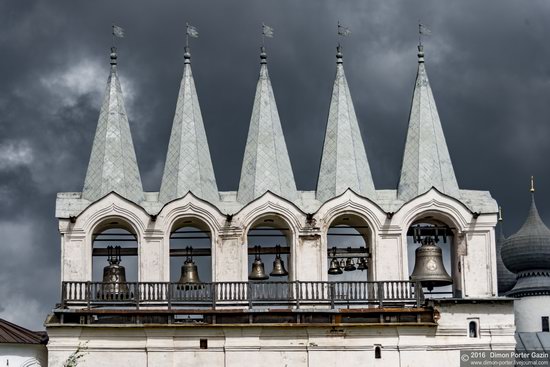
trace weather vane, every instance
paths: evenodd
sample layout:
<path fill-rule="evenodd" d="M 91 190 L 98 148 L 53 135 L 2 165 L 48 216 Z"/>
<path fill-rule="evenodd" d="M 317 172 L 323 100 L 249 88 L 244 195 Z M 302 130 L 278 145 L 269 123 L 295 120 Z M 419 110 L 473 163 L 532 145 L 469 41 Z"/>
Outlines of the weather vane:
<path fill-rule="evenodd" d="M 419 22 L 419 46 L 422 46 L 422 35 L 427 36 L 432 34 L 432 31 L 427 27 L 423 24 Z"/>
<path fill-rule="evenodd" d="M 189 37 L 193 38 L 197 38 L 199 37 L 199 33 L 197 28 L 195 26 L 191 25 L 188 23 L 186 23 L 186 48 L 190 47 L 189 46 Z"/>
<path fill-rule="evenodd" d="M 338 21 L 337 26 L 337 34 L 342 37 L 346 37 L 350 35 L 351 35 L 351 31 L 349 28 L 342 25 L 341 25 L 340 21 Z M 338 47 L 340 47 L 340 42 L 338 42 Z"/>
<path fill-rule="evenodd" d="M 265 25 L 267 24 L 262 23 L 262 48 L 265 44 L 265 38 L 273 38 L 274 34 L 274 30 L 271 26 Z"/>
<path fill-rule="evenodd" d="M 119 26 L 113 24 L 112 27 L 112 46 L 115 47 L 115 39 L 118 38 L 124 38 L 125 34 L 125 32 L 123 28 Z"/>

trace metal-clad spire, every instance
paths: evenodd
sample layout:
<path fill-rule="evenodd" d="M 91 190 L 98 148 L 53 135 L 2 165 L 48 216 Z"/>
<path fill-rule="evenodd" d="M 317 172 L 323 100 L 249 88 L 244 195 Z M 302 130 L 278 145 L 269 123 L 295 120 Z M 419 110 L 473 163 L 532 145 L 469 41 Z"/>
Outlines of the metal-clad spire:
<path fill-rule="evenodd" d="M 188 46 L 186 47 L 184 57 L 184 70 L 179 92 L 163 176 L 159 197 L 160 202 L 164 203 L 183 196 L 190 191 L 196 196 L 211 202 L 216 202 L 220 199 L 216 182 L 206 134 L 191 68 L 191 57 Z"/>
<path fill-rule="evenodd" d="M 242 167 L 237 200 L 243 203 L 247 203 L 262 195 L 268 190 L 290 200 L 297 199 L 297 191 L 293 173 L 283 133 L 267 67 L 267 55 L 263 46 L 260 53 L 261 62 L 260 73 L 257 86 Z"/>
<path fill-rule="evenodd" d="M 124 104 L 122 92 L 117 73 L 117 59 L 116 48 L 112 47 L 111 52 L 111 68 L 104 99 L 100 113 L 82 195 L 86 200 L 95 201 L 113 191 L 130 200 L 137 203 L 143 200 L 143 190 L 128 120 Z"/>
<path fill-rule="evenodd" d="M 418 63 L 418 69 L 409 120 L 409 124 L 398 189 L 398 197 L 402 200 L 409 200 L 429 190 L 433 187 L 452 197 L 459 198 L 459 189 L 450 157 L 437 109 L 425 68 L 423 46 L 419 44 Z"/>
<path fill-rule="evenodd" d="M 364 145 L 360 131 L 354 107 L 343 66 L 343 57 L 340 46 L 337 46 L 337 66 L 336 75 L 333 87 L 322 156 L 317 188 L 317 199 L 323 202 L 342 193 L 349 188 L 361 195 L 372 198 L 375 194 L 375 189 Z"/>

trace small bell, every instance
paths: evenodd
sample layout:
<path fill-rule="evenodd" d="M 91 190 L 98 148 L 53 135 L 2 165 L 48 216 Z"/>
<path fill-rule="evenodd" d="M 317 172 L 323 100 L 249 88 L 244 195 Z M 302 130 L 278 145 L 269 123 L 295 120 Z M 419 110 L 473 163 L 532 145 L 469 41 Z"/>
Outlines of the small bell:
<path fill-rule="evenodd" d="M 352 258 L 347 258 L 344 269 L 346 271 L 355 271 L 356 269 L 356 267 Z"/>
<path fill-rule="evenodd" d="M 177 287 L 179 289 L 185 289 L 185 290 L 201 288 L 202 287 L 201 282 L 199 278 L 197 265 L 196 265 L 191 256 L 192 252 L 192 247 L 186 247 L 187 254 L 187 258 L 181 268 L 181 276 L 178 282 L 179 283 Z"/>
<path fill-rule="evenodd" d="M 363 271 L 368 269 L 367 259 L 364 257 L 363 257 L 359 259 L 357 269 Z"/>
<path fill-rule="evenodd" d="M 328 270 L 328 274 L 333 275 L 338 275 L 343 273 L 343 272 L 338 261 L 335 257 L 333 257 L 330 263 L 330 266 Z"/>
<path fill-rule="evenodd" d="M 269 276 L 265 272 L 264 264 L 261 260 L 259 253 L 259 246 L 256 246 L 256 254 L 254 262 L 253 262 L 251 271 L 249 274 L 249 280 L 265 280 L 269 278 Z"/>
<path fill-rule="evenodd" d="M 124 299 L 129 298 L 129 288 L 126 279 L 124 266 L 120 265 L 121 260 L 120 251 L 120 246 L 116 246 L 113 250 L 113 246 L 108 246 L 108 259 L 109 265 L 103 268 L 103 279 L 102 290 L 98 296 L 104 299 Z"/>
<path fill-rule="evenodd" d="M 414 269 L 411 275 L 411 280 L 421 282 L 422 286 L 431 290 L 435 287 L 450 285 L 453 282 L 451 277 L 447 272 L 443 264 L 442 251 L 440 247 L 436 245 L 431 237 L 427 237 L 422 241 L 422 245 L 415 250 L 415 264 Z"/>
<path fill-rule="evenodd" d="M 278 245 L 276 246 L 276 250 L 277 252 L 276 257 L 273 263 L 273 269 L 269 276 L 273 276 L 278 277 L 287 276 L 288 272 L 285 268 L 284 262 L 281 258 L 280 253 L 280 246 Z"/>

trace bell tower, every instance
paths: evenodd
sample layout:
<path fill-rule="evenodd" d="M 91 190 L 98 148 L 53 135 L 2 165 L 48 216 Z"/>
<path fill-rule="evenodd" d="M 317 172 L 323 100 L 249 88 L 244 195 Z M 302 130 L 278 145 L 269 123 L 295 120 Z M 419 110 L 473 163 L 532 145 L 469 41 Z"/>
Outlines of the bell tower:
<path fill-rule="evenodd" d="M 422 45 L 418 50 L 418 70 L 413 94 L 399 186 L 387 189 L 376 189 L 360 131 L 362 122 L 356 114 L 344 69 L 342 47 L 337 48 L 336 71 L 328 113 L 317 187 L 315 191 L 297 189 L 291 163 L 268 69 L 266 48 L 260 47 L 260 67 L 250 119 L 239 184 L 234 191 L 218 191 L 203 117 L 192 71 L 189 44 L 183 52 L 183 69 L 159 192 L 144 193 L 118 75 L 118 52 L 113 48 L 104 102 L 101 107 L 83 192 L 58 193 L 56 206 L 61 248 L 61 298 L 45 322 L 49 336 L 49 367 L 61 367 L 73 353 L 84 352 L 78 366 L 170 366 L 190 365 L 239 367 L 245 363 L 269 367 L 404 366 L 459 366 L 461 349 L 511 349 L 515 346 L 513 300 L 498 296 L 496 244 L 497 204 L 488 191 L 464 190 L 458 186 L 427 74 Z M 503 243 L 502 258 L 507 267 L 525 275 L 510 292 L 525 291 L 533 280 L 540 281 L 542 265 L 535 272 L 509 254 L 510 243 L 518 240 L 529 260 L 532 248 L 513 235 Z M 546 233 L 534 208 L 527 230 L 543 242 Z M 198 28 L 187 25 L 187 37 L 198 38 Z M 263 37 L 273 37 L 273 29 L 263 24 Z M 351 34 L 345 27 L 337 25 L 340 36 Z"/>

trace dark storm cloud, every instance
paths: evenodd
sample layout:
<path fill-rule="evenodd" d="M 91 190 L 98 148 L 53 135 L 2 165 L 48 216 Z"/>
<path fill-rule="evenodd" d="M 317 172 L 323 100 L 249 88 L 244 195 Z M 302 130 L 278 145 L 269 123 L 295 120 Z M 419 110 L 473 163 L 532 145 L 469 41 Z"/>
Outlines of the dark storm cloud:
<path fill-rule="evenodd" d="M 507 234 L 518 229 L 528 207 L 528 176 L 537 175 L 538 201 L 542 216 L 550 221 L 550 179 L 546 160 L 550 153 L 550 45 L 547 41 L 550 30 L 550 4 L 546 1 L 344 1 L 125 1 L 5 1 L 0 4 L 0 261 L 0 316 L 37 329 L 59 298 L 59 237 L 54 213 L 55 193 L 81 190 L 107 75 L 111 23 L 126 27 L 127 38 L 119 41 L 119 69 L 145 190 L 158 191 L 181 74 L 185 24 L 186 20 L 200 28 L 200 39 L 192 41 L 193 68 L 219 187 L 223 190 L 237 189 L 258 70 L 259 29 L 262 21 L 275 27 L 275 38 L 267 41 L 270 73 L 298 186 L 302 191 L 315 188 L 335 66 L 336 24 L 339 20 L 352 29 L 352 35 L 343 41 L 346 71 L 377 188 L 396 188 L 416 67 L 417 20 L 421 19 L 432 28 L 433 35 L 426 40 L 427 67 L 460 187 L 489 190 L 505 209 Z"/>

